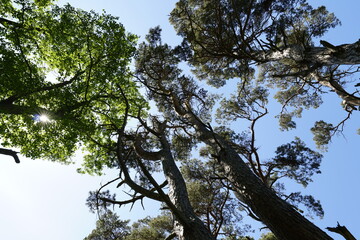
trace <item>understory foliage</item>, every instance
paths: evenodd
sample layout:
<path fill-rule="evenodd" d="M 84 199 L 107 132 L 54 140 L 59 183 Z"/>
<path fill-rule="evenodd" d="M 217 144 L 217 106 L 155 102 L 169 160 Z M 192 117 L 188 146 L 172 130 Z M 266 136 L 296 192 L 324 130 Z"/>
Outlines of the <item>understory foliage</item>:
<path fill-rule="evenodd" d="M 318 46 L 314 41 L 339 24 L 339 20 L 324 7 L 314 9 L 304 0 L 257 0 L 251 1 L 179 0 L 170 16 L 170 21 L 183 40 L 180 45 L 172 47 L 162 42 L 160 26 L 150 29 L 145 41 L 136 47 L 136 36 L 126 32 L 116 17 L 76 9 L 68 5 L 62 7 L 51 5 L 51 1 L 7 0 L 0 7 L 0 76 L 2 83 L 0 90 L 0 134 L 2 147 L 18 147 L 25 156 L 69 163 L 76 149 L 83 149 L 85 156 L 80 173 L 99 174 L 106 168 L 118 169 L 120 174 L 116 178 L 90 194 L 87 203 L 91 211 L 100 213 L 96 228 L 85 240 L 116 239 L 165 239 L 193 240 L 214 239 L 231 240 L 250 239 L 251 227 L 242 221 L 246 215 L 258 221 L 274 232 L 262 236 L 261 239 L 332 239 L 302 215 L 322 217 L 324 212 L 319 201 L 312 196 L 286 189 L 286 183 L 292 181 L 305 187 L 311 182 L 314 175 L 319 174 L 322 155 L 309 147 L 298 137 L 275 148 L 273 154 L 260 152 L 256 139 L 259 122 L 272 111 L 269 106 L 274 97 L 281 105 L 281 109 L 272 114 L 278 118 L 281 130 L 290 130 L 297 127 L 293 117 L 301 117 L 303 109 L 316 108 L 322 104 L 322 96 L 329 90 L 341 98 L 346 118 L 338 124 L 331 124 L 319 119 L 311 130 L 318 148 L 325 149 L 334 134 L 340 131 L 349 118 L 360 106 L 358 92 L 351 94 L 345 88 L 347 77 L 358 72 L 360 42 L 336 46 L 324 41 Z M 146 198 L 159 202 L 163 211 L 160 216 L 143 218 L 129 227 L 128 220 L 121 220 L 108 208 L 128 204 L 137 207 Z M 127 189 L 128 199 L 118 198 L 114 193 L 114 187 Z M 213 89 L 226 87 L 230 81 L 237 86 L 220 94 Z M 191 73 L 181 70 L 185 63 L 191 69 Z M 135 64 L 133 73 L 128 67 L 133 58 Z M 1 148 L 0 153 L 7 154 L 8 149 Z M 139 86 L 145 91 L 144 96 L 140 94 Z M 156 106 L 149 111 L 150 102 Z"/>

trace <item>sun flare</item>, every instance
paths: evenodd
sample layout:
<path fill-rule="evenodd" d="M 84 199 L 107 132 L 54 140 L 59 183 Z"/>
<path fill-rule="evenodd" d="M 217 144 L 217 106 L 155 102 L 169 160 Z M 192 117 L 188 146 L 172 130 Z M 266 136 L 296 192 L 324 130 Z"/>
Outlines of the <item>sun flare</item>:
<path fill-rule="evenodd" d="M 42 122 L 50 122 L 50 118 L 46 115 L 43 114 L 39 116 L 39 121 Z"/>

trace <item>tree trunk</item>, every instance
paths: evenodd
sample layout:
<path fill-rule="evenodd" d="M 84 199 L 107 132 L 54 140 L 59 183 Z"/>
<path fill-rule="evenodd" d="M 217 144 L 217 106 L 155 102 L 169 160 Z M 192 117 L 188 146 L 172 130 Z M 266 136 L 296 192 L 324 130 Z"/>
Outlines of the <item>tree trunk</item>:
<path fill-rule="evenodd" d="M 185 182 L 177 166 L 176 165 L 170 150 L 170 147 L 165 137 L 166 136 L 162 136 L 162 145 L 164 152 L 162 160 L 163 170 L 169 185 L 169 193 L 168 193 L 170 200 L 174 205 L 179 214 L 174 214 L 176 218 L 175 225 L 175 230 L 180 240 L 215 240 L 215 238 L 205 226 L 204 224 L 195 214 L 189 200 Z"/>
<path fill-rule="evenodd" d="M 215 240 L 215 238 L 204 224 L 196 215 L 189 200 L 186 184 L 183 177 L 176 164 L 172 154 L 170 145 L 164 133 L 164 126 L 162 126 L 153 132 L 159 139 L 161 144 L 162 150 L 158 152 L 146 152 L 141 146 L 139 141 L 134 146 L 137 153 L 142 158 L 150 160 L 161 160 L 164 174 L 168 183 L 169 190 L 168 194 L 165 194 L 147 170 L 142 166 L 144 172 L 162 197 L 164 202 L 173 214 L 174 218 L 174 231 L 180 240 Z"/>
<path fill-rule="evenodd" d="M 277 196 L 273 190 L 269 188 L 254 174 L 231 147 L 223 141 L 221 143 L 223 148 L 219 153 L 218 158 L 220 163 L 224 168 L 229 180 L 233 183 L 236 192 L 242 197 L 242 201 L 251 208 L 251 209 L 261 220 L 276 236 L 280 240 L 328 240 L 333 239 L 327 235 L 327 234 L 305 218 L 300 214 L 289 204 Z"/>
<path fill-rule="evenodd" d="M 280 240 L 331 240 L 332 238 L 300 214 L 289 204 L 276 195 L 274 191 L 266 186 L 250 169 L 240 157 L 238 153 L 232 148 L 230 143 L 215 133 L 194 114 L 187 103 L 184 108 L 180 103 L 176 96 L 172 95 L 175 109 L 177 113 L 185 118 L 194 125 L 199 139 L 214 149 L 218 153 L 217 157 L 219 162 L 223 167 L 225 171 L 225 175 L 232 184 L 236 192 L 242 197 L 242 201 L 251 208 L 251 209 L 261 220 L 276 236 Z"/>
<path fill-rule="evenodd" d="M 286 59 L 291 59 L 301 64 L 305 62 L 309 63 L 318 64 L 323 66 L 338 65 L 355 65 L 360 64 L 360 39 L 356 42 L 351 44 L 344 44 L 339 46 L 327 47 L 314 47 L 307 49 L 299 45 L 294 45 L 284 49 L 280 51 L 274 51 L 267 53 L 262 53 L 257 57 L 264 62 L 275 62 L 280 61 Z"/>

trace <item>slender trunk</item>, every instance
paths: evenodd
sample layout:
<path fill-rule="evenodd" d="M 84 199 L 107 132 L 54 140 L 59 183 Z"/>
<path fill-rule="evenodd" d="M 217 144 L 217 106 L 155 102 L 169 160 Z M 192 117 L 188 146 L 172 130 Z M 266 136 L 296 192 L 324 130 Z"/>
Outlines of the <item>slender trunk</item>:
<path fill-rule="evenodd" d="M 162 125 L 151 132 L 157 136 L 161 144 L 161 150 L 157 152 L 148 152 L 142 148 L 140 138 L 136 139 L 134 143 L 134 148 L 136 152 L 141 158 L 149 160 L 161 160 L 164 174 L 166 178 L 169 191 L 167 195 L 147 170 L 140 160 L 139 162 L 140 166 L 142 169 L 144 174 L 157 190 L 159 195 L 172 213 L 174 217 L 174 233 L 178 236 L 179 240 L 215 240 L 215 238 L 201 220 L 195 214 L 189 199 L 185 181 L 181 173 L 176 164 L 172 154 L 170 145 L 165 135 L 164 129 L 166 128 L 166 124 L 159 124 Z M 146 124 L 142 124 L 147 128 Z M 172 233 L 169 237 L 173 237 Z"/>
<path fill-rule="evenodd" d="M 214 236 L 210 232 L 205 226 L 201 220 L 196 216 L 190 203 L 188 196 L 185 182 L 170 152 L 171 151 L 165 151 L 164 157 L 162 160 L 162 162 L 164 173 L 168 182 L 169 190 L 168 194 L 171 201 L 175 206 L 180 213 L 184 216 L 182 219 L 176 219 L 175 224 L 175 230 L 180 240 L 215 240 Z"/>

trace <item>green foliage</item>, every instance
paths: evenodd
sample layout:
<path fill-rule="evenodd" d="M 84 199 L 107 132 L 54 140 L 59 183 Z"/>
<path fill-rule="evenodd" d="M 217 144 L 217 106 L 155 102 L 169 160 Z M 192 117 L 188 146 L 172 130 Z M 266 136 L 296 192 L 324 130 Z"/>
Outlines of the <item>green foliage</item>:
<path fill-rule="evenodd" d="M 315 123 L 314 127 L 311 128 L 311 131 L 314 135 L 313 139 L 315 142 L 318 148 L 321 149 L 325 150 L 327 149 L 326 145 L 330 142 L 332 134 L 332 130 L 334 129 L 333 125 L 330 123 L 326 123 L 326 122 L 321 120 L 316 122 Z"/>
<path fill-rule="evenodd" d="M 311 38 L 322 36 L 328 29 L 336 26 L 339 22 L 334 15 L 328 12 L 324 6 L 314 9 L 303 0 L 256 1 L 223 1 L 209 0 L 205 1 L 193 0 L 179 0 L 171 14 L 170 21 L 174 26 L 176 30 L 188 43 L 193 52 L 191 62 L 196 68 L 195 72 L 199 78 L 208 80 L 213 86 L 223 86 L 225 79 L 240 78 L 245 82 L 253 77 L 254 71 L 251 65 L 252 62 L 263 63 L 267 61 L 261 57 L 262 52 L 270 51 L 291 45 L 298 44 L 304 47 L 311 45 Z"/>
<path fill-rule="evenodd" d="M 136 222 L 132 225 L 130 234 L 124 239 L 129 240 L 140 240 L 138 239 L 147 240 L 162 240 L 166 238 L 172 231 L 173 226 L 172 225 L 172 221 L 170 215 L 166 214 L 163 214 L 153 218 L 149 217 L 147 217 Z"/>
<path fill-rule="evenodd" d="M 127 33 L 116 17 L 79 10 L 67 5 L 63 7 L 53 6 L 46 8 L 39 7 L 48 5 L 49 1 L 40 1 L 34 2 L 23 0 L 17 2 L 17 8 L 13 7 L 10 1 L 0 13 L 2 18 L 11 20 L 1 21 L 0 38 L 1 69 L 0 76 L 2 83 L 0 90 L 0 132 L 3 146 L 19 147 L 25 156 L 33 158 L 43 158 L 67 163 L 75 150 L 82 146 L 84 152 L 88 154 L 85 159 L 83 172 L 99 174 L 104 166 L 114 167 L 115 142 L 113 137 L 118 129 L 123 125 L 125 112 L 137 115 L 140 108 L 147 109 L 147 104 L 137 90 L 137 86 L 132 80 L 128 66 L 134 53 L 136 36 Z M 47 115 L 50 121 L 44 122 L 39 121 L 40 115 Z"/>
<path fill-rule="evenodd" d="M 322 155 L 306 147 L 304 142 L 297 138 L 290 143 L 279 146 L 276 151 L 276 155 L 274 158 L 275 163 L 278 168 L 285 172 L 286 176 L 290 178 L 295 180 L 305 186 L 311 181 L 312 175 L 316 173 L 320 173 L 319 169 L 322 157 Z"/>
<path fill-rule="evenodd" d="M 305 206 L 308 210 L 309 213 L 307 215 L 310 217 L 312 217 L 314 213 L 317 217 L 318 217 L 322 218 L 324 215 L 324 211 L 321 204 L 319 200 L 315 200 L 313 196 L 309 195 L 303 195 L 299 192 L 295 192 L 290 194 L 288 202 L 289 201 L 293 206 L 297 207 L 300 212 L 304 212 L 299 209 L 299 205 L 301 205 Z"/>
<path fill-rule="evenodd" d="M 268 102 L 268 90 L 260 86 L 253 86 L 250 84 L 238 84 L 237 89 L 237 95 L 231 95 L 229 99 L 224 99 L 220 102 L 221 106 L 218 110 L 216 116 L 219 123 L 223 120 L 230 121 L 234 121 L 238 119 L 242 119 L 253 120 L 263 113 L 265 112 L 265 107 Z"/>
<path fill-rule="evenodd" d="M 261 240 L 277 240 L 277 239 L 273 233 L 270 232 L 266 234 L 262 234 L 260 238 L 258 239 Z"/>
<path fill-rule="evenodd" d="M 125 240 L 127 235 L 129 235 L 130 229 L 129 225 L 128 227 L 129 220 L 124 221 L 120 220 L 118 216 L 114 213 L 108 210 L 105 214 L 101 215 L 99 221 L 98 219 L 96 223 L 96 227 L 86 238 L 85 236 L 84 240 Z"/>

